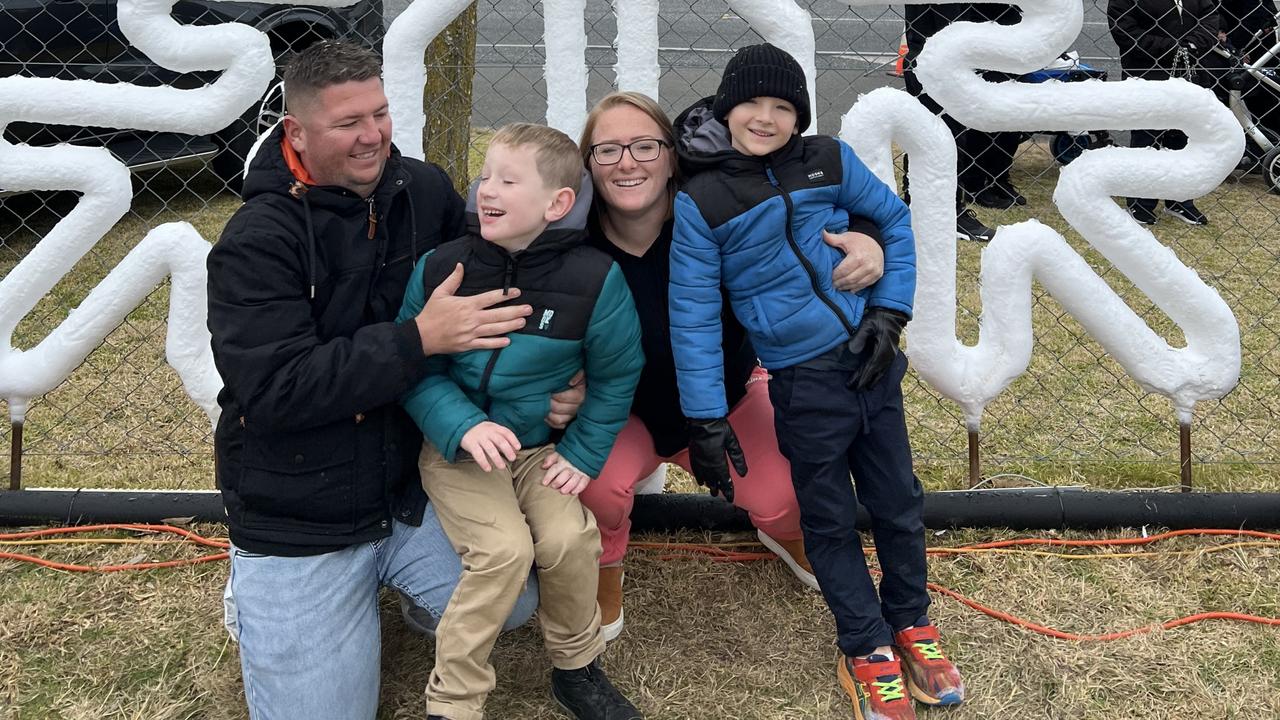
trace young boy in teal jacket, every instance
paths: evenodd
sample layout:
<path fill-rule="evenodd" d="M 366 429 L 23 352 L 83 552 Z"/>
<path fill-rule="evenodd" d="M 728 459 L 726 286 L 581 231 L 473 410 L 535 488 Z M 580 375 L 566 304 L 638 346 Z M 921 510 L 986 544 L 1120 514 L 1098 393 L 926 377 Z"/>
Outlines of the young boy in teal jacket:
<path fill-rule="evenodd" d="M 596 597 L 600 540 L 594 519 L 576 497 L 600 471 L 627 417 L 643 362 L 636 311 L 623 274 L 607 255 L 584 244 L 591 184 L 584 181 L 578 147 L 562 132 L 539 125 L 517 124 L 501 128 L 492 138 L 479 181 L 468 203 L 469 234 L 426 255 L 411 275 L 400 318 L 413 319 L 433 291 L 462 268 L 460 295 L 519 288 L 518 301 L 534 308 L 527 324 L 502 348 L 431 357 L 432 373 L 401 400 L 426 437 L 419 462 L 423 485 L 452 544 L 462 558 L 463 574 L 436 631 L 436 661 L 427 689 L 429 718 L 482 720 L 484 700 L 496 683 L 488 655 L 534 563 L 538 567 L 539 617 L 552 667 L 552 694 L 576 719 L 638 719 L 642 716 L 611 684 L 595 660 L 605 649 Z M 586 375 L 586 396 L 579 412 L 553 444 L 553 429 L 545 422 L 552 394 L 565 388 L 581 369 Z"/>

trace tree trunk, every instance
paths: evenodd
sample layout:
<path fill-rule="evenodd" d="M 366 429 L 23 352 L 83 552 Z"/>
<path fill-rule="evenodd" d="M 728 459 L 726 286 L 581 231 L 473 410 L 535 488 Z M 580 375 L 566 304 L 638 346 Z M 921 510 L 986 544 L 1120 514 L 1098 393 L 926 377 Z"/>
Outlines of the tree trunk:
<path fill-rule="evenodd" d="M 464 193 L 470 182 L 468 160 L 471 137 L 472 89 L 475 69 L 477 6 L 474 2 L 439 34 L 426 50 L 425 62 L 427 71 L 424 98 L 424 110 L 426 118 L 424 146 L 427 159 L 441 166 L 449 175 L 458 191 Z"/>

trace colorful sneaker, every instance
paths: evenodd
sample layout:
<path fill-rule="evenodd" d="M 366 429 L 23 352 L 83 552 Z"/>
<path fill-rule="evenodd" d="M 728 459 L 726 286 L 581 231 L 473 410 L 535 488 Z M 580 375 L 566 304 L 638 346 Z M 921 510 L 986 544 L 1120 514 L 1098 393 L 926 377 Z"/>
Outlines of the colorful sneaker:
<path fill-rule="evenodd" d="M 957 705 L 963 702 L 965 689 L 960 673 L 943 654 L 937 629 L 924 618 L 919 625 L 897 632 L 894 637 L 896 652 L 900 655 L 909 692 L 918 701 L 927 705 Z"/>
<path fill-rule="evenodd" d="M 757 530 L 758 539 L 768 549 L 780 558 L 803 584 L 815 590 L 819 590 L 819 584 L 805 553 L 802 539 L 788 540 L 776 540 L 762 531 Z"/>
<path fill-rule="evenodd" d="M 908 695 L 900 662 L 896 659 L 890 659 L 875 654 L 865 659 L 852 658 L 842 654 L 839 659 L 837 673 L 841 686 L 853 702 L 855 720 L 915 720 L 916 716 L 911 699 Z"/>

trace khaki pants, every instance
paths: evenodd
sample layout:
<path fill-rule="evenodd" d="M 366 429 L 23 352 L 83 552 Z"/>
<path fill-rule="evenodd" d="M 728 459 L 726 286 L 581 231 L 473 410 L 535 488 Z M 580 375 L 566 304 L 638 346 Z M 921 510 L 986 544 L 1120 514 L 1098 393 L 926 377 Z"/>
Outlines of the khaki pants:
<path fill-rule="evenodd" d="M 437 628 L 435 665 L 427 686 L 427 712 L 456 720 L 482 720 L 484 700 L 495 685 L 495 672 L 489 660 L 493 645 L 526 580 L 532 563 L 537 565 L 540 598 L 538 616 L 552 665 L 563 670 L 584 667 L 605 650 L 596 595 L 601 544 L 594 517 L 572 496 L 542 485 L 542 461 L 555 447 L 548 445 L 519 451 L 517 460 L 506 469 L 485 472 L 470 458 L 450 465 L 431 444 L 425 442 L 419 462 L 423 485 L 450 540 L 462 560 L 463 572 Z"/>

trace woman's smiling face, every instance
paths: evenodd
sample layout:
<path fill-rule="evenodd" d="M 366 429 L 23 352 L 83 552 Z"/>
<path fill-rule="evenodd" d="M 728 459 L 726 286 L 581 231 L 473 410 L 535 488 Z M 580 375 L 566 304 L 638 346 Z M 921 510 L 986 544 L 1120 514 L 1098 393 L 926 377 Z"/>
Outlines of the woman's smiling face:
<path fill-rule="evenodd" d="M 598 201 L 605 203 L 606 210 L 627 213 L 644 213 L 659 204 L 669 205 L 668 183 L 675 170 L 673 149 L 663 146 L 657 158 L 647 162 L 637 162 L 629 151 L 624 151 L 619 162 L 612 165 L 599 165 L 592 157 L 590 167 Z M 613 143 L 625 145 L 644 139 L 652 139 L 665 142 L 667 134 L 648 114 L 636 107 L 623 103 L 604 111 L 597 120 L 590 139 L 590 144 Z"/>

